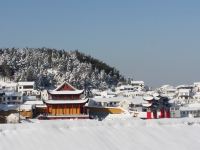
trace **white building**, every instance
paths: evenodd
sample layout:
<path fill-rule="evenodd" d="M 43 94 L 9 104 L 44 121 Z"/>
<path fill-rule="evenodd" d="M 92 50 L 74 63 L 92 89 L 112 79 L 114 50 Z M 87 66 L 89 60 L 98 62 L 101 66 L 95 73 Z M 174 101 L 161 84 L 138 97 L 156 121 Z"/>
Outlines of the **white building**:
<path fill-rule="evenodd" d="M 118 87 L 116 87 L 115 91 L 116 89 L 116 94 L 121 95 L 123 95 L 128 92 L 134 92 L 135 90 L 133 86 L 131 85 L 122 85 Z"/>
<path fill-rule="evenodd" d="M 180 99 L 188 99 L 192 98 L 193 94 L 191 89 L 178 89 L 178 93 L 177 98 Z"/>
<path fill-rule="evenodd" d="M 199 103 L 195 103 L 193 104 L 188 105 L 181 107 L 180 106 L 180 111 L 181 117 L 200 117 L 200 104 Z"/>
<path fill-rule="evenodd" d="M 144 84 L 145 86 L 144 81 L 131 81 L 131 85 L 132 85 L 134 89 L 140 91 L 144 89 Z"/>
<path fill-rule="evenodd" d="M 103 91 L 100 93 L 100 97 L 105 98 L 111 98 L 116 97 L 116 93 L 111 91 L 112 90 L 105 90 L 107 91 Z"/>
<path fill-rule="evenodd" d="M 43 90 L 42 92 L 41 90 L 41 99 L 44 100 L 48 100 L 48 91 L 47 90 Z"/>
<path fill-rule="evenodd" d="M 12 91 L 8 91 L 6 92 L 2 92 L 0 95 L 0 103 L 3 104 L 21 104 L 23 102 L 23 98 L 22 93 Z"/>
<path fill-rule="evenodd" d="M 176 105 L 174 105 L 170 107 L 170 117 L 173 118 L 180 118 L 181 117 L 180 106 Z"/>
<path fill-rule="evenodd" d="M 13 82 L 0 82 L 0 89 L 4 91 L 16 91 L 17 89 L 17 83 Z"/>
<path fill-rule="evenodd" d="M 25 105 L 29 106 L 28 105 L 32 107 L 33 108 L 38 107 L 36 106 L 41 106 L 46 107 L 46 103 L 45 105 L 44 102 L 40 100 L 35 100 L 37 101 L 27 101 L 23 104 Z"/>
<path fill-rule="evenodd" d="M 194 85 L 194 91 L 196 92 L 200 92 L 200 82 L 196 82 L 192 85 Z"/>
<path fill-rule="evenodd" d="M 168 85 L 165 85 L 161 86 L 158 90 L 158 91 L 161 95 L 161 96 L 170 98 L 171 99 L 175 98 L 177 94 L 177 89 L 172 86 Z"/>
<path fill-rule="evenodd" d="M 123 96 L 128 97 L 141 97 L 147 94 L 145 93 L 147 92 L 141 91 L 135 91 L 131 92 L 125 92 L 123 95 Z"/>
<path fill-rule="evenodd" d="M 200 102 L 200 92 L 196 92 L 195 94 L 194 92 L 193 99 L 199 100 Z"/>
<path fill-rule="evenodd" d="M 90 106 L 105 107 L 118 107 L 120 102 L 122 101 L 122 98 L 121 97 L 118 97 L 114 98 L 96 98 L 90 99 L 89 103 L 87 104 Z"/>
<path fill-rule="evenodd" d="M 32 95 L 33 94 L 35 90 L 34 91 L 35 87 L 35 82 L 18 82 L 18 92 L 20 92 L 24 95 Z"/>

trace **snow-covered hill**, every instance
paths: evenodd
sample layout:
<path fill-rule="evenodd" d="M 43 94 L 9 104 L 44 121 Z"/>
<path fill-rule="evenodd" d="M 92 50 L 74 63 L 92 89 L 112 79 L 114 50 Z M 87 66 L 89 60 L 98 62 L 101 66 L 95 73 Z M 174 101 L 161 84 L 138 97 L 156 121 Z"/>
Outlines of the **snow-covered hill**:
<path fill-rule="evenodd" d="M 122 77 L 116 69 L 99 60 L 92 57 L 79 52 L 80 51 L 70 51 L 60 50 L 45 48 L 25 48 L 21 49 L 15 48 L 7 48 L 5 49 L 0 49 L 0 74 L 1 78 L 7 79 L 9 78 L 16 81 L 36 81 L 37 86 L 42 88 L 43 87 L 53 86 L 60 83 L 64 80 L 69 82 L 78 88 L 83 88 L 86 86 L 91 86 L 95 88 L 105 88 L 109 86 L 116 85 Z"/>
<path fill-rule="evenodd" d="M 142 120 L 128 119 L 122 120 L 116 119 L 114 120 L 95 121 L 93 120 L 78 120 L 72 121 L 68 120 L 58 121 L 44 121 L 36 123 L 32 123 L 11 125 L 0 125 L 0 150 L 42 150 L 46 149 L 51 150 L 64 150 L 68 149 L 79 150 L 145 150 L 189 150 L 187 149 L 195 150 L 199 150 L 200 144 L 200 119 L 174 119 L 152 120 Z"/>

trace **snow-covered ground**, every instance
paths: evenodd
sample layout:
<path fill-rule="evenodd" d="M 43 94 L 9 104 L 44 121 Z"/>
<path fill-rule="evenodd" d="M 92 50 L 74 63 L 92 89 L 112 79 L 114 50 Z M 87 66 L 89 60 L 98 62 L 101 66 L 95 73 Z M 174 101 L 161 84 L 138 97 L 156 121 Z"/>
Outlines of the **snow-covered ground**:
<path fill-rule="evenodd" d="M 72 121 L 68 120 L 57 121 L 36 121 L 36 123 L 12 124 L 4 124 L 0 125 L 0 150 L 67 150 L 115 150 L 174 150 L 189 150 L 187 149 L 196 150 L 200 150 L 200 119 L 171 119 L 149 120 L 142 120 L 126 118 L 127 119 L 111 119 L 102 121 L 88 120 L 76 120 Z"/>

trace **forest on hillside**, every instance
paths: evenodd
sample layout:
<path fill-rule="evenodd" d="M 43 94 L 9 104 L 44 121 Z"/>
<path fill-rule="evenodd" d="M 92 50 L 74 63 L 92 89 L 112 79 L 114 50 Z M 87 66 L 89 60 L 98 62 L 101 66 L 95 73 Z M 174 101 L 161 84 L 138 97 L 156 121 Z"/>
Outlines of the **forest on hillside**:
<path fill-rule="evenodd" d="M 124 78 L 119 72 L 116 68 L 112 67 L 105 63 L 93 57 L 80 52 L 78 50 L 72 51 L 60 50 L 48 48 L 0 48 L 0 74 L 1 78 L 5 78 L 14 81 L 35 81 L 38 89 L 55 87 L 62 82 L 66 81 L 78 88 L 94 88 L 105 89 L 117 85 L 119 81 L 124 81 Z"/>

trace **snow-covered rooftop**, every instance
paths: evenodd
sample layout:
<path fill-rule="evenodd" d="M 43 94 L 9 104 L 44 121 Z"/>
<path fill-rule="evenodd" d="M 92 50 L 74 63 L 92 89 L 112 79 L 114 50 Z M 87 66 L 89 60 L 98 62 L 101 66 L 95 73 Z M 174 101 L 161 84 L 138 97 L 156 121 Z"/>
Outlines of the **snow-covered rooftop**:
<path fill-rule="evenodd" d="M 117 89 L 131 89 L 135 87 L 131 85 L 130 85 L 122 85 L 116 88 Z"/>
<path fill-rule="evenodd" d="M 26 101 L 36 101 L 37 97 L 36 99 L 36 96 L 23 96 L 23 100 Z"/>
<path fill-rule="evenodd" d="M 32 86 L 36 83 L 34 82 L 18 82 L 18 85 L 23 86 Z"/>
<path fill-rule="evenodd" d="M 19 105 L 7 104 L 9 105 L 5 104 L 0 104 L 0 110 L 6 111 L 13 110 L 18 110 L 19 109 Z"/>
<path fill-rule="evenodd" d="M 180 107 L 180 109 L 179 107 L 180 111 L 200 111 L 200 107 Z"/>
<path fill-rule="evenodd" d="M 143 99 L 147 101 L 150 101 L 154 99 L 154 97 L 152 96 L 144 96 Z"/>
<path fill-rule="evenodd" d="M 193 103 L 188 105 L 190 107 L 199 107 L 200 109 L 200 103 Z"/>
<path fill-rule="evenodd" d="M 20 110 L 31 111 L 32 109 L 32 105 L 28 105 L 22 104 L 24 105 L 20 105 Z"/>
<path fill-rule="evenodd" d="M 22 96 L 22 93 L 18 92 L 11 91 L 7 92 L 9 91 L 5 92 L 5 96 Z"/>
<path fill-rule="evenodd" d="M 38 100 L 36 101 L 27 101 L 23 104 L 30 105 L 40 105 L 44 104 L 43 101 Z"/>
<path fill-rule="evenodd" d="M 22 105 L 8 104 L 9 105 L 5 104 L 0 104 L 0 110 L 6 111 L 13 110 L 20 110 L 18 109 L 23 110 L 24 110 L 28 111 L 32 109 L 32 105 L 28 105 L 22 104 Z"/>
<path fill-rule="evenodd" d="M 180 85 L 175 88 L 179 89 L 190 89 L 194 87 L 193 85 Z"/>
<path fill-rule="evenodd" d="M 196 86 L 200 86 L 200 82 L 194 82 L 195 87 Z"/>
<path fill-rule="evenodd" d="M 63 95 L 61 94 L 66 95 L 77 94 L 81 94 L 85 91 L 83 90 L 68 91 L 67 90 L 65 91 L 61 91 L 49 90 L 48 93 L 58 95 Z"/>
<path fill-rule="evenodd" d="M 153 106 L 152 105 L 152 103 L 142 103 L 142 106 L 147 107 Z"/>
<path fill-rule="evenodd" d="M 17 86 L 17 83 L 15 82 L 0 82 L 0 86 L 4 86 L 15 87 Z"/>
<path fill-rule="evenodd" d="M 93 98 L 91 99 L 97 102 L 120 102 L 125 100 L 129 101 L 133 101 L 133 98 L 131 97 L 124 97 L 121 96 L 117 97 L 105 98 L 99 97 L 101 98 Z"/>
<path fill-rule="evenodd" d="M 76 88 L 67 82 L 66 81 L 64 82 L 58 86 L 55 90 L 56 92 L 58 90 L 65 84 L 69 85 L 72 89 L 77 90 Z"/>
<path fill-rule="evenodd" d="M 180 94 L 181 92 L 186 93 L 191 91 L 191 89 L 179 89 Z"/>
<path fill-rule="evenodd" d="M 37 105 L 34 107 L 39 108 L 47 108 L 47 105 L 45 104 L 41 105 Z"/>
<path fill-rule="evenodd" d="M 130 99 L 131 103 L 137 105 L 139 105 L 143 103 L 144 101 L 142 96 L 137 96 L 139 97 L 135 97 L 132 99 Z"/>
<path fill-rule="evenodd" d="M 131 84 L 144 84 L 144 81 L 131 81 Z"/>

